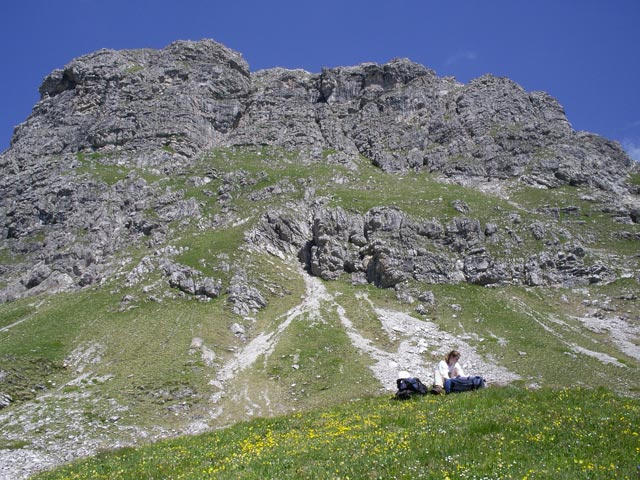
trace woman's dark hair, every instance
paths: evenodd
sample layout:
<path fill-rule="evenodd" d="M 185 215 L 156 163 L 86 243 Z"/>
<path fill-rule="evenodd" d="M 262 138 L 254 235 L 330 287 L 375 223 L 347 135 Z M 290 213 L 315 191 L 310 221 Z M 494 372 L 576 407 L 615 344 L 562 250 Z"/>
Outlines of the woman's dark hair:
<path fill-rule="evenodd" d="M 448 364 L 452 356 L 454 356 L 459 358 L 461 357 L 460 352 L 456 350 L 452 350 L 445 356 L 445 360 Z"/>

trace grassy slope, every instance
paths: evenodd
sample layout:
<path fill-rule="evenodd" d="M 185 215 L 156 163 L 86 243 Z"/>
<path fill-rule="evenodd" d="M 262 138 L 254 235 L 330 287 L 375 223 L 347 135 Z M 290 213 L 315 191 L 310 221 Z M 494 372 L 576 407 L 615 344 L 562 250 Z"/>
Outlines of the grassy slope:
<path fill-rule="evenodd" d="M 212 417 L 211 395 L 217 391 L 210 384 L 217 371 L 244 344 L 228 330 L 232 322 L 244 323 L 250 338 L 260 331 L 273 331 L 289 309 L 298 305 L 305 288 L 298 274 L 286 261 L 241 251 L 242 235 L 265 210 L 303 197 L 302 184 L 313 184 L 317 195 L 326 195 L 334 205 L 363 213 L 375 205 L 394 205 L 416 218 L 437 218 L 443 225 L 458 214 L 450 203 L 458 198 L 469 204 L 471 217 L 498 224 L 501 233 L 508 228 L 524 239 L 518 247 L 523 258 L 542 249 L 527 230 L 529 221 L 542 221 L 561 242 L 577 238 L 586 243 L 588 258 L 605 249 L 618 256 L 620 265 L 638 271 L 637 243 L 616 236 L 616 232 L 637 231 L 637 225 L 621 225 L 598 209 L 596 203 L 580 199 L 584 192 L 574 188 L 547 191 L 515 186 L 508 200 L 484 195 L 473 189 L 439 183 L 427 174 L 386 175 L 363 160 L 355 170 L 342 165 L 313 165 L 290 153 L 265 149 L 232 149 L 213 152 L 184 176 L 163 180 L 167 185 L 199 200 L 209 215 L 223 213 L 215 197 L 204 193 L 204 188 L 215 193 L 224 173 L 243 169 L 254 181 L 233 192 L 231 208 L 248 215 L 246 224 L 205 231 L 194 225 L 182 225 L 172 244 L 190 248 L 175 260 L 227 281 L 229 274 L 222 264 L 242 265 L 252 278 L 272 286 L 268 307 L 257 314 L 252 324 L 233 314 L 223 298 L 204 303 L 178 295 L 158 303 L 148 300 L 140 285 L 125 289 L 120 281 L 79 292 L 0 305 L 0 328 L 22 321 L 0 335 L 0 368 L 11 374 L 3 381 L 15 399 L 29 399 L 48 391 L 61 394 L 51 398 L 41 415 L 51 415 L 54 432 L 63 436 L 66 418 L 51 413 L 66 409 L 87 392 L 94 403 L 83 408 L 81 418 L 118 436 L 126 426 L 180 431 L 188 424 L 201 421 L 211 426 L 228 425 L 247 415 L 271 415 L 346 402 L 354 396 L 353 379 L 357 379 L 357 396 L 376 394 L 380 389 L 367 367 L 370 362 L 351 346 L 334 312 L 324 306 L 322 323 L 301 316 L 286 330 L 272 354 L 241 373 L 220 405 L 225 413 L 220 417 Z M 594 285 L 576 289 L 510 288 L 490 289 L 469 285 L 430 285 L 437 302 L 427 316 L 443 330 L 460 335 L 474 334 L 469 342 L 480 354 L 490 355 L 523 378 L 522 385 L 535 384 L 553 387 L 569 385 L 608 386 L 628 393 L 640 391 L 638 362 L 618 351 L 610 333 L 589 331 L 576 319 L 588 313 L 584 301 L 612 297 L 616 312 L 637 312 L 638 282 L 630 278 L 605 286 Z M 340 295 L 340 302 L 352 322 L 382 349 L 389 346 L 368 304 L 356 295 L 364 290 L 374 305 L 412 312 L 413 305 L 399 305 L 393 292 L 352 286 L 346 278 L 326 284 L 332 295 Z M 82 372 L 63 363 L 73 351 L 85 351 L 92 343 L 100 345 L 100 362 L 86 364 Z M 256 202 L 247 195 L 286 179 L 296 190 Z M 559 223 L 550 222 L 541 206 L 580 206 L 579 216 L 562 214 Z M 572 352 L 571 344 L 608 355 L 628 367 L 624 368 Z M 212 366 L 189 347 L 196 336 L 216 354 Z M 201 189 L 189 185 L 188 175 L 203 175 L 216 170 L 215 181 Z M 15 437 L 22 431 L 21 423 L 5 424 L 2 429 Z M 129 269 L 148 251 L 129 251 Z M 117 430 L 112 426 L 113 402 L 120 406 Z M 126 310 L 120 307 L 124 294 L 136 299 Z M 508 214 L 517 212 L 524 221 L 515 225 Z M 502 247 L 488 246 L 495 256 L 503 255 Z M 101 175 L 98 163 L 86 171 Z M 146 286 L 162 280 L 153 273 Z M 251 410 L 237 398 L 250 398 Z M 519 391 L 518 398 L 535 393 Z M 12 441 L 1 439 L 3 445 L 15 445 Z"/>
<path fill-rule="evenodd" d="M 637 475 L 637 459 L 640 452 L 640 402 L 636 399 L 616 397 L 604 390 L 551 390 L 529 391 L 512 388 L 495 388 L 471 393 L 441 397 L 430 396 L 399 402 L 386 397 L 363 399 L 334 408 L 242 423 L 221 431 L 163 442 L 138 449 L 125 449 L 108 453 L 35 477 L 39 479 L 134 479 L 147 478 L 197 479 L 332 478 L 336 479 L 485 478 L 562 479 L 595 478 L 635 479 Z"/>

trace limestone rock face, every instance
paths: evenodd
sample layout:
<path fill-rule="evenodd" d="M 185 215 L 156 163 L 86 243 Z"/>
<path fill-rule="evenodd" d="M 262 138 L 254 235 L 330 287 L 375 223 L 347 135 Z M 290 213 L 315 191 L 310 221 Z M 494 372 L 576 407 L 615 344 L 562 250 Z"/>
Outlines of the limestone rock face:
<path fill-rule="evenodd" d="M 178 41 L 161 50 L 99 51 L 77 59 L 46 77 L 40 88 L 41 98 L 27 121 L 17 127 L 5 162 L 19 168 L 38 158 L 100 152 L 125 163 L 171 167 L 178 159 L 187 160 L 216 145 L 271 145 L 320 149 L 329 148 L 352 155 L 362 154 L 388 172 L 423 168 L 451 175 L 460 174 L 495 178 L 526 177 L 527 181 L 546 185 L 593 184 L 601 188 L 614 188 L 632 162 L 617 144 L 592 134 L 573 131 L 560 104 L 544 92 L 527 92 L 509 79 L 486 75 L 464 85 L 405 59 L 395 59 L 384 65 L 366 64 L 350 67 L 326 68 L 318 74 L 277 68 L 252 73 L 241 55 L 216 42 L 205 40 L 197 42 Z"/>
<path fill-rule="evenodd" d="M 339 208 L 318 207 L 313 209 L 310 217 L 305 213 L 293 214 L 289 211 L 275 212 L 265 215 L 256 229 L 261 235 L 252 235 L 252 240 L 271 251 L 284 253 L 297 251 L 310 272 L 326 280 L 334 280 L 349 274 L 354 283 L 367 282 L 382 288 L 401 287 L 407 280 L 428 284 L 465 282 L 485 286 L 497 286 L 511 284 L 531 286 L 576 286 L 613 280 L 614 274 L 603 264 L 585 265 L 585 250 L 578 242 L 559 245 L 540 254 L 526 258 L 498 259 L 493 257 L 486 247 L 492 240 L 492 229 L 482 227 L 478 220 L 466 217 L 457 217 L 444 227 L 435 220 L 427 222 L 416 222 L 394 207 L 375 207 L 363 215 L 350 214 Z M 298 236 L 282 235 L 281 219 L 286 219 L 287 224 L 297 224 Z M 306 221 L 309 227 L 302 227 Z"/>
<path fill-rule="evenodd" d="M 43 82 L 40 88 L 41 100 L 36 106 L 30 118 L 16 130 L 11 148 L 26 150 L 32 155 L 46 155 L 92 151 L 147 152 L 152 162 L 156 150 L 174 151 L 185 156 L 191 156 L 216 144 L 224 133 L 231 129 L 244 108 L 243 102 L 248 95 L 251 83 L 248 65 L 240 55 L 213 41 L 189 42 L 181 41 L 172 44 L 162 51 L 150 50 L 120 51 L 103 50 L 74 60 L 63 69 L 53 71 Z M 36 129 L 46 131 L 46 135 L 35 133 Z"/>
<path fill-rule="evenodd" d="M 181 190 L 150 179 L 186 175 L 193 163 L 216 147 L 270 146 L 306 152 L 306 161 L 350 164 L 363 157 L 390 174 L 424 170 L 455 179 L 516 180 L 544 188 L 583 184 L 613 195 L 638 195 L 624 180 L 635 165 L 618 144 L 593 134 L 573 131 L 560 104 L 544 92 L 527 92 L 509 79 L 486 75 L 465 85 L 406 59 L 394 59 L 387 63 L 327 68 L 318 73 L 277 68 L 252 72 L 241 54 L 211 40 L 178 41 L 160 50 L 102 50 L 76 59 L 45 77 L 40 89 L 41 98 L 26 121 L 16 128 L 9 149 L 0 155 L 0 241 L 7 261 L 0 266 L 0 301 L 10 300 L 49 288 L 61 290 L 95 284 L 115 271 L 114 254 L 133 244 L 162 245 L 175 224 L 191 221 L 212 228 L 223 220 L 209 218 L 201 203 Z M 381 207 L 359 216 L 337 209 L 315 209 L 313 187 L 308 185 L 300 214 L 271 212 L 260 226 L 247 233 L 249 241 L 264 240 L 264 247 L 276 254 L 297 253 L 313 274 L 329 280 L 346 273 L 386 288 L 412 278 L 423 282 L 458 281 L 492 284 L 514 279 L 533 285 L 549 283 L 572 272 L 597 279 L 604 271 L 585 271 L 565 258 L 537 258 L 506 266 L 487 256 L 482 246 L 501 240 L 494 224 L 482 225 L 467 214 L 463 202 L 454 206 L 461 216 L 447 221 L 415 222 L 396 209 Z M 230 215 L 230 202 L 245 183 L 259 181 L 240 169 L 225 176 L 216 196 L 224 214 Z M 285 181 L 253 193 L 252 201 L 261 201 L 298 188 Z M 222 290 L 218 285 L 185 286 L 185 279 L 174 279 L 176 285 L 214 297 Z M 201 187 L 216 178 L 216 172 L 188 180 Z M 542 225 L 533 225 L 532 232 L 541 241 L 547 235 Z M 91 175 L 92 169 L 103 169 L 103 175 Z M 637 204 L 630 219 L 637 223 Z"/>

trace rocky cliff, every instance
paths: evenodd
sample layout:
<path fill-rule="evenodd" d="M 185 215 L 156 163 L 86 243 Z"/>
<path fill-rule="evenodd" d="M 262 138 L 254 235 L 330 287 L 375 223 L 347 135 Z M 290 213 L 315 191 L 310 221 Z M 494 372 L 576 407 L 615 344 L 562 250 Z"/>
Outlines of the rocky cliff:
<path fill-rule="evenodd" d="M 453 347 L 463 351 L 465 372 L 483 375 L 491 385 L 515 383 L 526 387 L 579 385 L 604 386 L 633 396 L 639 392 L 640 171 L 616 143 L 590 133 L 574 131 L 557 101 L 543 92 L 527 92 L 510 80 L 487 75 L 463 85 L 408 60 L 326 69 L 318 73 L 279 69 L 251 72 L 240 54 L 210 40 L 174 43 L 161 50 L 100 51 L 74 60 L 43 79 L 40 100 L 27 120 L 17 127 L 9 149 L 0 155 L 0 446 L 0 477 L 16 478 L 107 449 L 225 426 L 247 417 L 299 412 L 394 390 L 397 371 L 407 370 L 430 383 L 433 365 Z"/>
<path fill-rule="evenodd" d="M 34 293 L 72 289 L 100 282 L 115 270 L 115 254 L 140 241 L 162 246 L 177 221 L 200 221 L 209 214 L 193 196 L 163 183 L 163 179 L 188 175 L 195 162 L 215 149 L 265 146 L 298 153 L 306 164 L 352 164 L 363 157 L 388 174 L 427 171 L 446 181 L 494 185 L 509 181 L 551 190 L 565 185 L 590 187 L 617 216 L 638 223 L 637 187 L 628 182 L 635 166 L 618 144 L 596 135 L 573 130 L 559 103 L 545 92 L 527 92 L 510 80 L 487 75 L 466 84 L 437 76 L 433 71 L 403 58 L 384 63 L 324 69 L 319 73 L 277 68 L 252 73 L 241 55 L 211 40 L 196 42 L 178 41 L 161 50 L 99 51 L 77 59 L 46 77 L 40 88 L 41 98 L 26 121 L 17 127 L 9 149 L 1 155 L 0 237 L 2 245 L 0 300 L 5 301 Z M 314 274 L 330 280 L 346 272 L 358 279 L 388 288 L 409 279 L 425 282 L 523 283 L 533 285 L 568 282 L 576 276 L 594 282 L 614 275 L 611 267 L 597 262 L 587 267 L 582 264 L 583 248 L 575 245 L 513 261 L 509 257 L 499 261 L 487 254 L 484 245 L 501 237 L 494 223 L 482 224 L 462 207 L 460 219 L 420 221 L 386 206 L 358 214 L 327 208 L 313 208 L 313 185 L 306 185 L 307 199 L 296 207 L 299 230 L 287 238 L 287 213 L 276 207 L 250 237 L 270 243 L 265 248 L 296 251 Z M 225 177 L 218 193 L 219 204 L 248 177 L 240 171 Z M 112 171 L 113 179 L 95 172 Z M 269 195 L 284 187 L 275 185 Z"/>

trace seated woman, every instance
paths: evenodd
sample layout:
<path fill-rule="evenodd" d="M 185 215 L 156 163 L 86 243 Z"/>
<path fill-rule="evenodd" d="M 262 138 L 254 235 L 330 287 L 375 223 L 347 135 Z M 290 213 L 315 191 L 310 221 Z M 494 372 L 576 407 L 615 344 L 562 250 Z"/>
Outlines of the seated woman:
<path fill-rule="evenodd" d="M 434 374 L 434 383 L 433 392 L 439 394 L 445 392 L 445 384 L 449 379 L 466 376 L 461 366 L 458 362 L 461 356 L 460 352 L 453 350 L 446 355 L 444 359 L 437 364 Z"/>

